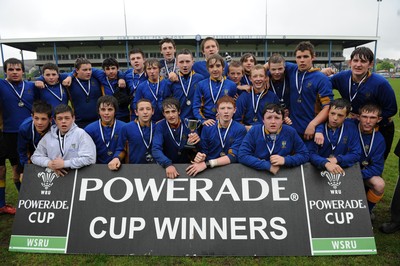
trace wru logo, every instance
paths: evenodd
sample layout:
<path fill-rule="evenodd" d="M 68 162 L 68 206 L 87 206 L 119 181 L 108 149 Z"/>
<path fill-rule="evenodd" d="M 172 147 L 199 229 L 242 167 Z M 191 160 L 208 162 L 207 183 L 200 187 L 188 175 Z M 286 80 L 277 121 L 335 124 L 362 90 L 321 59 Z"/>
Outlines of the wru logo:
<path fill-rule="evenodd" d="M 53 185 L 53 182 L 54 178 L 58 177 L 50 168 L 46 168 L 45 171 L 46 172 L 42 172 L 38 173 L 38 178 L 42 179 L 42 183 L 41 184 L 45 189 L 45 191 L 42 191 L 42 194 L 46 194 L 48 195 L 52 192 L 47 190 Z"/>
<path fill-rule="evenodd" d="M 322 171 L 321 174 L 322 177 L 326 177 L 328 180 L 328 185 L 330 185 L 335 191 L 339 187 L 341 183 L 340 181 L 340 177 L 345 175 L 344 173 L 342 174 L 334 174 L 328 171 Z M 342 193 L 337 191 L 334 193 L 332 193 L 332 190 L 331 193 L 334 194 L 340 194 Z"/>

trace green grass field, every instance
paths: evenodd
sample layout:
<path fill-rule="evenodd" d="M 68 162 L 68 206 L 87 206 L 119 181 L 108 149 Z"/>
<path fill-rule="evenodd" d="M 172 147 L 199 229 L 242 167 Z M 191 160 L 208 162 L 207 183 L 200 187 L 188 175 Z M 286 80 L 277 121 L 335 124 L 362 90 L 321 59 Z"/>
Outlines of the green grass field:
<path fill-rule="evenodd" d="M 102 265 L 106 264 L 119 265 L 173 265 L 177 264 L 182 265 L 261 265 L 268 264 L 291 265 L 400 265 L 400 232 L 389 235 L 381 234 L 378 229 L 381 224 L 390 219 L 389 211 L 389 207 L 398 174 L 398 159 L 392 152 L 387 159 L 383 176 L 386 181 L 386 190 L 384 198 L 377 206 L 374 211 L 376 218 L 373 222 L 373 229 L 378 251 L 378 255 L 374 256 L 335 256 L 313 257 L 183 257 L 129 256 L 89 255 L 69 255 L 39 254 L 19 253 L 9 252 L 8 248 L 13 220 L 13 216 L 5 215 L 0 215 L 0 265 L 76 265 L 89 264 Z M 10 177 L 10 172 L 7 173 L 7 201 L 15 206 L 17 202 L 17 194 Z M 393 79 L 389 81 L 395 91 L 398 104 L 400 105 L 400 79 Z M 395 118 L 396 130 L 392 151 L 400 136 L 400 121 L 398 114 Z"/>

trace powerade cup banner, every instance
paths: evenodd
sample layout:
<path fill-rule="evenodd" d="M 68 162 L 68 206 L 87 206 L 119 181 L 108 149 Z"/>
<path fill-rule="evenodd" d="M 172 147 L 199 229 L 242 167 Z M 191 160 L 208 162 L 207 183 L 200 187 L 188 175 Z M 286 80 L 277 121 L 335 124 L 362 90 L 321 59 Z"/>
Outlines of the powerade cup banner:
<path fill-rule="evenodd" d="M 77 170 L 71 170 L 65 177 L 57 177 L 52 171 L 31 165 L 26 166 L 10 243 L 9 250 L 21 252 L 124 254 L 135 255 L 210 256 L 273 256 L 284 255 L 293 256 L 377 254 L 366 200 L 364 187 L 358 165 L 346 170 L 345 175 L 335 175 L 319 170 L 308 164 L 296 168 L 281 169 L 276 176 L 237 164 L 206 170 L 193 178 L 186 176 L 185 171 L 186 165 L 176 165 L 180 176 L 174 180 L 165 178 L 165 170 L 157 165 L 125 165 L 117 172 L 108 170 L 107 165 L 95 165 Z"/>

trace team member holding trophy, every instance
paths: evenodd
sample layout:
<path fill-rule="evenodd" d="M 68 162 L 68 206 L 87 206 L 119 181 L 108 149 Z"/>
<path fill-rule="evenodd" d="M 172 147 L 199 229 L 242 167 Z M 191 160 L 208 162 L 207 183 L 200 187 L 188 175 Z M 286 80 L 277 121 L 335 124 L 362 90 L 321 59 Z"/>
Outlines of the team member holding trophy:
<path fill-rule="evenodd" d="M 152 153 L 156 162 L 166 169 L 166 177 L 173 179 L 180 175 L 172 163 L 189 163 L 194 158 L 195 150 L 185 147 L 186 144 L 195 145 L 199 143 L 200 139 L 197 133 L 193 133 L 188 127 L 198 128 L 196 123 L 190 123 L 186 126 L 181 120 L 179 116 L 180 114 L 180 105 L 177 99 L 171 97 L 164 100 L 162 104 L 162 109 L 165 119 L 158 122 L 154 135 L 152 150 Z"/>
<path fill-rule="evenodd" d="M 221 166 L 237 162 L 237 154 L 243 139 L 247 132 L 245 127 L 238 122 L 232 120 L 232 118 L 236 110 L 236 105 L 234 99 L 226 95 L 217 100 L 217 111 L 219 119 L 213 126 L 203 128 L 201 134 L 201 148 L 202 152 L 198 152 L 192 164 L 186 169 L 187 175 L 194 176 L 208 168 L 212 168 L 217 166 Z"/>

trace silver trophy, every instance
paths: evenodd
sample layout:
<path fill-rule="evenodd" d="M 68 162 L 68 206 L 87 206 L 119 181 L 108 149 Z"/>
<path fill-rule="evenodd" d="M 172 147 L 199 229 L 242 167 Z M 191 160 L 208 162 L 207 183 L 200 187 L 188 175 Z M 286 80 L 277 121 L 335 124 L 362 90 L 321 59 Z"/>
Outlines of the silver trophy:
<path fill-rule="evenodd" d="M 190 133 L 195 133 L 195 132 L 199 127 L 201 124 L 199 120 L 197 120 L 185 118 L 184 121 L 185 125 L 190 131 Z M 194 143 L 190 143 L 189 140 L 185 146 L 187 148 L 195 148 Z"/>

